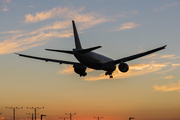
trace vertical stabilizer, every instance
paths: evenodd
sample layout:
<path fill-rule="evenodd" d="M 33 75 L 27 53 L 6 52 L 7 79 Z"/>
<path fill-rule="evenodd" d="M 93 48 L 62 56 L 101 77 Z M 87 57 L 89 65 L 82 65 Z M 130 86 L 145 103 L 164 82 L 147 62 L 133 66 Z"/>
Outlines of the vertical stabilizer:
<path fill-rule="evenodd" d="M 77 49 L 82 49 L 81 45 L 78 34 L 75 24 L 76 23 L 72 20 L 73 27 L 74 37 L 76 48 Z"/>

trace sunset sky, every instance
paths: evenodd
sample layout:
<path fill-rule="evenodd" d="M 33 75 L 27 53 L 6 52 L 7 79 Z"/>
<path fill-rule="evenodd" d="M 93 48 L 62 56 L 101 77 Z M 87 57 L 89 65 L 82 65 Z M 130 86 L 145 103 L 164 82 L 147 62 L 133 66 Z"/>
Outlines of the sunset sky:
<path fill-rule="evenodd" d="M 33 113 L 34 111 L 25 107 L 44 107 L 44 109 L 37 110 L 39 120 L 41 114 L 48 115 L 43 119 L 48 120 L 61 120 L 57 117 L 69 117 L 64 113 L 77 113 L 71 118 L 74 120 L 98 120 L 92 117 L 104 117 L 100 120 L 128 120 L 130 116 L 138 120 L 180 120 L 180 36 L 180 0 L 150 0 L 146 1 L 142 0 L 0 0 L 0 114 L 0 120 L 12 120 L 12 116 L 13 110 L 4 107 L 24 107 L 16 111 L 16 120 L 29 120 L 27 113 Z M 73 67 L 69 65 L 61 65 L 57 63 L 47 62 L 21 57 L 13 53 L 19 53 L 36 56 L 77 62 L 74 56 L 68 54 L 46 51 L 45 48 L 64 50 L 71 50 L 75 48 L 72 27 L 72 20 L 75 21 L 83 48 L 87 48 L 99 45 L 103 47 L 95 51 L 111 58 L 115 60 L 166 45 L 166 49 L 142 58 L 127 62 L 130 68 L 127 73 L 122 73 L 117 69 L 113 74 L 114 78 L 110 79 L 106 76 L 104 71 L 95 71 L 91 69 L 87 69 L 88 73 L 86 77 L 81 77 L 73 71 Z"/>

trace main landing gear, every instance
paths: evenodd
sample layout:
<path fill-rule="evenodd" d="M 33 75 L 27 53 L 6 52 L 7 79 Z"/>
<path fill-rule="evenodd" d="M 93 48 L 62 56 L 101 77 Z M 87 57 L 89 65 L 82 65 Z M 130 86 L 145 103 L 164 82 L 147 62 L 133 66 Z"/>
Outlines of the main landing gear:
<path fill-rule="evenodd" d="M 81 74 L 80 73 L 80 77 L 84 77 L 88 74 L 85 72 Z"/>
<path fill-rule="evenodd" d="M 104 74 L 107 76 L 108 74 L 110 78 L 113 78 L 112 73 L 111 71 L 108 71 Z"/>

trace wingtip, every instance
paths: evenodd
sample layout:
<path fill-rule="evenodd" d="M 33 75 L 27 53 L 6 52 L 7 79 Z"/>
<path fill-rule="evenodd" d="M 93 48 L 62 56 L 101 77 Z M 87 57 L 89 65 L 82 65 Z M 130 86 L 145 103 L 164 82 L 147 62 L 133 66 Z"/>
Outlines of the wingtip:
<path fill-rule="evenodd" d="M 13 53 L 19 55 L 21 54 L 18 53 Z"/>
<path fill-rule="evenodd" d="M 52 51 L 52 49 L 44 49 L 48 51 Z"/>

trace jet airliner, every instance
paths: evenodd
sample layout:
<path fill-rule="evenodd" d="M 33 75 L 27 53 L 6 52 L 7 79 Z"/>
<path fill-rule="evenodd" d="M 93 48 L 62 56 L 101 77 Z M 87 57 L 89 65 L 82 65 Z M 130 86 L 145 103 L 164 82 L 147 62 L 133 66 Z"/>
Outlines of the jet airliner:
<path fill-rule="evenodd" d="M 83 76 L 83 77 L 87 75 L 86 70 L 86 68 L 90 68 L 96 70 L 102 70 L 106 71 L 105 74 L 110 76 L 110 78 L 113 78 L 112 73 L 115 71 L 117 63 L 120 71 L 124 73 L 128 71 L 129 69 L 129 67 L 127 63 L 126 62 L 142 57 L 158 51 L 165 49 L 166 45 L 144 52 L 140 53 L 130 56 L 115 60 L 112 59 L 103 55 L 93 52 L 92 51 L 101 47 L 102 46 L 97 46 L 84 49 L 82 48 L 78 34 L 75 24 L 76 23 L 72 20 L 73 31 L 74 35 L 75 45 L 75 49 L 70 50 L 72 51 L 66 50 L 47 49 L 44 49 L 48 51 L 67 53 L 68 54 L 74 55 L 75 57 L 79 62 L 74 62 L 61 60 L 46 58 L 33 56 L 16 53 L 14 53 L 19 55 L 20 56 L 35 59 L 42 60 L 48 62 L 55 62 L 61 64 L 68 64 L 73 65 L 74 71 L 76 73 L 80 75 L 80 77 Z"/>

